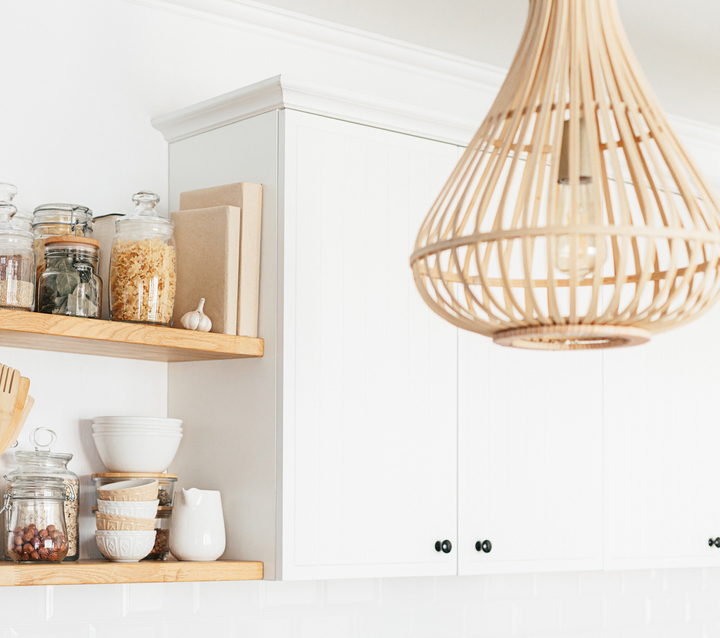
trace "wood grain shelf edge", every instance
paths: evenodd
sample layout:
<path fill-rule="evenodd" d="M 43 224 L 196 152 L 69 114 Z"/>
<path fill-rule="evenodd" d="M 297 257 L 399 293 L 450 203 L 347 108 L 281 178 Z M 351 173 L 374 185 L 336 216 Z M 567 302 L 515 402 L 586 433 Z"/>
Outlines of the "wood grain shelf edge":
<path fill-rule="evenodd" d="M 32 349 L 170 362 L 257 357 L 262 357 L 264 352 L 264 341 L 258 338 L 199 332 L 167 327 L 82 318 L 0 309 L 0 346 L 27 348 Z"/>
<path fill-rule="evenodd" d="M 225 560 L 210 562 L 152 561 L 144 561 L 137 563 L 117 563 L 105 560 L 78 560 L 80 561 L 55 564 L 46 563 L 26 564 L 18 564 L 11 562 L 0 562 L 0 586 L 33 586 L 56 585 L 102 584 L 189 582 L 261 580 L 264 574 L 262 561 L 235 561 Z"/>

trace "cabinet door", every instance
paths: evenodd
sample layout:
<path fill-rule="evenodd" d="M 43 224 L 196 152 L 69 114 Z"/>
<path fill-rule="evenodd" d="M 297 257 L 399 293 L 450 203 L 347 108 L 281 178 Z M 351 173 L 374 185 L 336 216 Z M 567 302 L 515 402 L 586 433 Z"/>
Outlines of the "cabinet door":
<path fill-rule="evenodd" d="M 708 539 L 720 537 L 720 496 L 715 488 L 720 454 L 720 363 L 720 334 L 716 328 L 720 319 L 720 307 L 716 307 L 703 318 L 669 333 L 655 336 L 649 344 L 634 348 L 606 352 L 604 356 L 605 472 L 605 567 L 609 569 L 690 567 L 720 564 L 720 549 L 708 546 Z"/>
<path fill-rule="evenodd" d="M 283 467 L 283 579 L 456 574 L 457 331 L 426 308 L 415 288 L 409 264 L 415 236 L 426 213 L 457 160 L 457 147 L 322 117 L 285 110 L 284 115 L 284 190 Z M 453 547 L 451 553 L 435 552 L 437 541 L 449 540 Z"/>
<path fill-rule="evenodd" d="M 600 352 L 538 352 L 496 346 L 487 338 L 461 331 L 459 343 L 459 574 L 470 574 L 599 569 L 602 565 L 602 363 Z M 476 543 L 490 540 L 491 552 L 476 551 Z"/>

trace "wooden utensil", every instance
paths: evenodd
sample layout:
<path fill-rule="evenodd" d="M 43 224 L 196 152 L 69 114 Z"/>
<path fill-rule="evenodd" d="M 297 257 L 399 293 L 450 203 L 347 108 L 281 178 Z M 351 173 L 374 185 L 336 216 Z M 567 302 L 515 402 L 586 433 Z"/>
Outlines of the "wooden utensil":
<path fill-rule="evenodd" d="M 2 439 L 10 435 L 15 424 L 13 419 L 15 414 L 16 404 L 20 387 L 20 372 L 4 365 L 0 373 L 0 432 L 2 432 Z"/>
<path fill-rule="evenodd" d="M 0 454 L 2 454 L 10 445 L 16 441 L 31 409 L 34 403 L 34 399 L 28 396 L 30 380 L 24 377 L 20 377 L 17 396 L 11 424 L 8 428 L 4 429 L 0 437 Z"/>

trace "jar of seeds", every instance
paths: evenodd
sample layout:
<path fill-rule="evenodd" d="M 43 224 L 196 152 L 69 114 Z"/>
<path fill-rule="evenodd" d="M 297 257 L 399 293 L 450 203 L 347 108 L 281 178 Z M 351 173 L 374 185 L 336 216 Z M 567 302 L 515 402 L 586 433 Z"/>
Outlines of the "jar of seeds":
<path fill-rule="evenodd" d="M 35 299 L 35 257 L 33 247 L 33 234 L 13 225 L 12 221 L 17 212 L 16 207 L 8 201 L 0 201 L 0 307 L 19 310 L 33 310 Z"/>
<path fill-rule="evenodd" d="M 68 499 L 63 501 L 64 523 L 66 527 L 67 549 L 67 554 L 64 560 L 70 561 L 79 559 L 79 477 L 66 466 L 72 458 L 72 454 L 57 453 L 49 451 L 57 439 L 53 431 L 47 428 L 41 427 L 33 431 L 30 436 L 31 443 L 35 446 L 35 451 L 17 451 L 14 456 L 19 468 L 6 475 L 7 483 L 6 494 L 10 493 L 15 483 L 21 480 L 32 480 L 40 478 L 55 478 L 61 480 Z M 36 526 L 40 526 L 39 522 L 35 521 Z M 26 522 L 21 525 L 27 526 Z"/>
<path fill-rule="evenodd" d="M 45 268 L 38 280 L 37 310 L 43 313 L 92 318 L 99 318 L 101 312 L 102 282 L 97 273 L 99 252 L 99 241 L 90 238 L 69 236 L 48 237 L 45 241 Z"/>

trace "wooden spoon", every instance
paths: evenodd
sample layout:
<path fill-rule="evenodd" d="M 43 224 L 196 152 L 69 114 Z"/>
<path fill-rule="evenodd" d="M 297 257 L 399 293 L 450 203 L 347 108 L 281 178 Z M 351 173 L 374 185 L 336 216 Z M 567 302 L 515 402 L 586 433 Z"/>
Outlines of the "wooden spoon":
<path fill-rule="evenodd" d="M 0 374 L 0 429 L 3 439 L 10 434 L 14 426 L 14 417 L 17 399 L 20 386 L 20 372 L 11 368 L 4 367 Z"/>
<path fill-rule="evenodd" d="M 27 395 L 27 399 L 21 411 L 17 416 L 17 419 L 12 428 L 5 433 L 0 440 L 0 454 L 4 453 L 6 449 L 12 445 L 18 438 L 32 408 L 34 404 L 34 398 Z M 29 379 L 26 386 L 29 387 Z"/>

